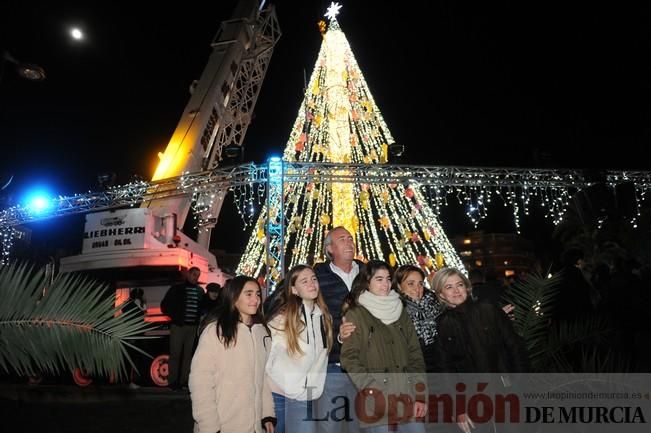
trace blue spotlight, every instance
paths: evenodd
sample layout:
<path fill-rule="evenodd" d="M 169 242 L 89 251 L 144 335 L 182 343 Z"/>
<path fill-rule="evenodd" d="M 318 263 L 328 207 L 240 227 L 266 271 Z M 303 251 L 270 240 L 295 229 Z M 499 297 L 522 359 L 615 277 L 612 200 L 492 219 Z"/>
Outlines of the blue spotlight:
<path fill-rule="evenodd" d="M 42 190 L 35 190 L 28 193 L 23 201 L 25 207 L 31 212 L 35 214 L 42 214 L 49 211 L 53 204 L 53 202 L 48 193 Z"/>
<path fill-rule="evenodd" d="M 33 210 L 37 212 L 41 212 L 46 210 L 49 208 L 50 204 L 49 199 L 45 197 L 34 197 L 31 201 L 29 205 L 29 207 Z"/>

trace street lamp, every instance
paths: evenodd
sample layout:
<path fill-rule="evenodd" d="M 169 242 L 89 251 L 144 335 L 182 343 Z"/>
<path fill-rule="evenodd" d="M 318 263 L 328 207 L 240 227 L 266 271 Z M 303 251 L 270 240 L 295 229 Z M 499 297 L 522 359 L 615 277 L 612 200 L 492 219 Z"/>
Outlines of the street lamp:
<path fill-rule="evenodd" d="M 18 75 L 26 79 L 33 81 L 41 81 L 45 79 L 46 75 L 44 69 L 38 65 L 20 62 L 7 51 L 3 51 L 0 67 L 0 83 L 4 75 L 4 71 L 7 63 L 11 63 L 15 65 L 15 69 Z"/>

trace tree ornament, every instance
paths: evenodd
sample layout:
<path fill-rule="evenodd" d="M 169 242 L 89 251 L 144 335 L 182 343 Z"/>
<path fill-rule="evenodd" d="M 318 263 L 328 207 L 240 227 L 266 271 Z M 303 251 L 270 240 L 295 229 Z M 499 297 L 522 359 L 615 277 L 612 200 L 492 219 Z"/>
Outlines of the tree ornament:
<path fill-rule="evenodd" d="M 410 187 L 409 187 L 405 189 L 405 195 L 409 198 L 413 198 L 414 196 L 414 190 Z"/>
<path fill-rule="evenodd" d="M 385 215 L 378 219 L 378 220 L 380 224 L 385 230 L 389 229 L 390 224 L 390 220 L 388 216 Z"/>
<path fill-rule="evenodd" d="M 442 252 L 437 252 L 435 257 L 435 261 L 437 269 L 440 269 L 444 267 L 445 263 L 444 256 Z"/>
<path fill-rule="evenodd" d="M 394 253 L 390 253 L 389 256 L 389 265 L 394 268 L 397 262 L 396 256 Z"/>

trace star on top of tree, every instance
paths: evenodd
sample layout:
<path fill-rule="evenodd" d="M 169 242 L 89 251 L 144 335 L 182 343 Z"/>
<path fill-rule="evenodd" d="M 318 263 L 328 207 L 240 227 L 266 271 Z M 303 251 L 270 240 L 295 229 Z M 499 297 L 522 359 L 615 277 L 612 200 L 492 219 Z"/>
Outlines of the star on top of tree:
<path fill-rule="evenodd" d="M 332 20 L 335 19 L 339 12 L 342 6 L 338 3 L 336 2 L 332 2 L 328 8 L 326 13 L 325 15 L 328 19 Z"/>

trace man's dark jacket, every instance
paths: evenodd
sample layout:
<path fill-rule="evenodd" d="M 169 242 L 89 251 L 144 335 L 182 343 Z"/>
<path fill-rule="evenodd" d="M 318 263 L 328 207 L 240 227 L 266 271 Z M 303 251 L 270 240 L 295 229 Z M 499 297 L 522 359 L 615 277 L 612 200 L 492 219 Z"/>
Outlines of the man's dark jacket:
<path fill-rule="evenodd" d="M 334 340 L 333 347 L 329 355 L 329 363 L 340 363 L 340 352 L 341 346 L 337 339 L 341 322 L 341 312 L 343 303 L 349 291 L 344 281 L 337 274 L 333 272 L 330 266 L 331 261 L 315 264 L 314 270 L 318 280 L 320 289 L 333 320 L 333 332 Z M 361 271 L 365 265 L 362 262 L 355 260 Z"/>
<path fill-rule="evenodd" d="M 161 309 L 162 313 L 170 317 L 173 324 L 182 326 L 186 324 L 184 321 L 187 287 L 194 286 L 188 282 L 183 283 L 171 286 L 161 302 Z M 203 289 L 197 285 L 193 285 L 199 290 L 200 290 L 203 295 Z M 197 321 L 199 318 L 199 310 L 197 313 Z M 197 299 L 201 301 L 201 294 Z"/>

